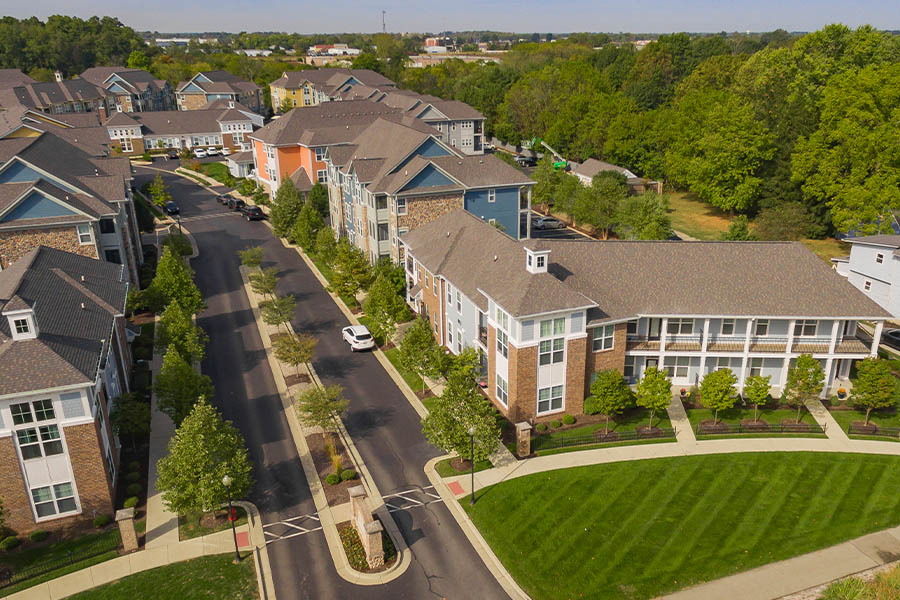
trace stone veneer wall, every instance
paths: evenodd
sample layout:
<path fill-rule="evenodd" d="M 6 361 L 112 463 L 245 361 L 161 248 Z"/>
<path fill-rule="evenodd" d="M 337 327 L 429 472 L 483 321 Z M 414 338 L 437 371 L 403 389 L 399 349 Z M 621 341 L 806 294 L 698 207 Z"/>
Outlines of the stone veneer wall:
<path fill-rule="evenodd" d="M 463 196 L 455 193 L 450 195 L 418 196 L 407 197 L 407 214 L 398 216 L 398 228 L 406 227 L 411 230 L 418 226 L 432 221 L 441 216 L 464 206 Z"/>
<path fill-rule="evenodd" d="M 185 110 L 198 110 L 203 108 L 207 103 L 206 95 L 202 93 L 183 93 L 181 96 L 181 101 L 180 106 Z"/>
<path fill-rule="evenodd" d="M 537 346 L 531 346 L 519 349 L 509 344 L 509 359 L 508 376 L 509 406 L 508 417 L 513 423 L 530 420 L 535 417 L 537 397 Z"/>
<path fill-rule="evenodd" d="M 96 243 L 82 245 L 78 242 L 77 229 L 73 224 L 68 226 L 36 229 L 26 229 L 0 232 L 0 267 L 5 268 L 36 247 L 42 245 L 92 258 L 98 258 Z"/>

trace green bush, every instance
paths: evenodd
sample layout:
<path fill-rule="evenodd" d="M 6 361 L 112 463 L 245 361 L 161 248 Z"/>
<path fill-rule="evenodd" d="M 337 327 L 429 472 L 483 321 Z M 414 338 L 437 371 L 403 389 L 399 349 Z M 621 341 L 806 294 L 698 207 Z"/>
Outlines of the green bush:
<path fill-rule="evenodd" d="M 550 422 L 550 426 L 555 429 L 561 427 L 562 424 L 559 420 L 555 420 L 555 419 Z"/>
<path fill-rule="evenodd" d="M 135 360 L 152 360 L 152 348 L 148 348 L 147 346 L 137 346 L 133 348 L 133 355 Z"/>
<path fill-rule="evenodd" d="M 179 233 L 171 232 L 166 238 L 163 243 L 163 246 L 168 246 L 172 248 L 172 251 L 181 256 L 187 256 L 193 254 L 193 249 L 189 241 L 185 235 Z"/>
<path fill-rule="evenodd" d="M 95 528 L 102 528 L 112 522 L 112 518 L 108 515 L 104 514 L 101 514 L 96 516 L 93 520 L 93 524 Z"/>
<path fill-rule="evenodd" d="M 130 508 L 134 507 L 138 504 L 139 500 L 137 496 L 131 496 L 125 500 L 123 504 L 123 508 Z"/>
<path fill-rule="evenodd" d="M 140 466 L 141 468 L 140 462 L 135 460 L 128 463 L 127 467 L 129 472 L 141 471 L 140 470 Z"/>
<path fill-rule="evenodd" d="M 341 479 L 337 474 L 333 473 L 332 473 L 325 477 L 325 479 L 326 483 L 330 485 L 335 485 L 339 483 L 340 483 Z"/>
<path fill-rule="evenodd" d="M 141 476 L 139 472 L 131 472 L 126 475 L 126 481 L 130 483 L 135 483 L 140 481 Z"/>
<path fill-rule="evenodd" d="M 45 530 L 35 530 L 30 533 L 29 536 L 30 541 L 36 543 L 41 542 L 45 540 L 49 537 L 49 532 Z"/>
<path fill-rule="evenodd" d="M 126 488 L 126 493 L 130 496 L 138 495 L 142 492 L 143 488 L 140 483 L 130 483 Z"/>
<path fill-rule="evenodd" d="M 562 417 L 562 422 L 567 425 L 571 425 L 575 423 L 576 421 L 575 417 L 571 415 L 567 414 Z"/>
<path fill-rule="evenodd" d="M 542 433 L 547 431 L 548 427 L 545 423 L 540 423 L 535 426 L 535 430 Z"/>
<path fill-rule="evenodd" d="M 15 536 L 15 531 L 9 527 L 4 525 L 0 525 L 0 540 L 4 539 L 11 536 Z"/>
<path fill-rule="evenodd" d="M 17 547 L 21 542 L 19 538 L 14 536 L 10 536 L 0 541 L 0 550 L 7 552 Z"/>
<path fill-rule="evenodd" d="M 141 159 L 145 161 L 152 161 L 152 158 L 150 153 L 149 152 L 145 152 L 141 155 Z"/>
<path fill-rule="evenodd" d="M 352 480 L 356 478 L 357 474 L 354 470 L 349 469 L 341 471 L 340 478 L 343 481 L 347 481 Z"/>

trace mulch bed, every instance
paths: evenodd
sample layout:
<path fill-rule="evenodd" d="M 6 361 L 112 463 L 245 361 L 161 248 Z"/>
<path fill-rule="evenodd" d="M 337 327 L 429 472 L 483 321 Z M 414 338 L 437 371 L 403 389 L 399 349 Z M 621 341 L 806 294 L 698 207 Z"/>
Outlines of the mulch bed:
<path fill-rule="evenodd" d="M 302 374 L 290 374 L 285 377 L 286 386 L 289 388 L 294 385 L 302 383 L 308 383 L 312 380 L 309 375 L 300 373 Z"/>
<path fill-rule="evenodd" d="M 353 569 L 365 573 L 376 573 L 386 571 L 396 562 L 397 554 L 390 536 L 382 530 L 382 540 L 384 547 L 384 566 L 372 569 L 368 567 L 365 557 L 365 552 L 357 531 L 349 521 L 336 524 L 346 555 Z"/>
<path fill-rule="evenodd" d="M 662 437 L 663 433 L 662 429 L 658 427 L 650 427 L 645 425 L 641 425 L 636 427 L 637 432 L 645 437 Z"/>
<path fill-rule="evenodd" d="M 614 442 L 619 440 L 619 434 L 615 431 L 610 431 L 606 433 L 602 430 L 599 429 L 594 431 L 594 437 L 600 442 Z"/>
<path fill-rule="evenodd" d="M 852 424 L 855 429 L 864 430 L 865 434 L 866 433 L 876 434 L 878 430 L 878 426 L 870 422 L 867 426 L 864 421 L 854 421 Z"/>
<path fill-rule="evenodd" d="M 712 420 L 705 420 L 700 423 L 700 426 L 706 431 L 712 431 L 719 430 L 725 432 L 729 432 L 729 425 L 723 421 L 716 422 Z"/>
<path fill-rule="evenodd" d="M 322 434 L 313 434 L 305 437 L 327 500 L 329 506 L 335 506 L 349 501 L 349 488 L 360 484 L 358 477 L 354 479 L 333 485 L 326 483 L 326 477 L 334 472 L 330 457 L 326 448 Z M 335 447 L 342 458 L 343 468 L 356 470 L 339 437 L 332 435 Z"/>
<path fill-rule="evenodd" d="M 457 457 L 450 460 L 450 466 L 456 471 L 460 473 L 465 473 L 471 471 L 472 465 L 471 461 Z"/>
<path fill-rule="evenodd" d="M 741 426 L 746 430 L 752 430 L 767 431 L 771 428 L 768 423 L 762 420 L 758 421 L 754 421 L 753 419 L 746 419 L 741 421 Z"/>
<path fill-rule="evenodd" d="M 428 388 L 424 393 L 420 390 L 414 392 L 414 393 L 418 399 L 423 400 L 429 398 L 435 397 L 435 394 Z"/>
<path fill-rule="evenodd" d="M 808 423 L 797 423 L 795 419 L 783 419 L 781 423 L 783 425 L 787 425 L 791 426 L 794 431 L 809 431 L 811 428 Z"/>

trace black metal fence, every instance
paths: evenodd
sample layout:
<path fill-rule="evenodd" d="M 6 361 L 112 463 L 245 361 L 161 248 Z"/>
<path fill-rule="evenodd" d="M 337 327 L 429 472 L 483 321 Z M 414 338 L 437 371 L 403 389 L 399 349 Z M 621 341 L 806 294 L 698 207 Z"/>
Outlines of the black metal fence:
<path fill-rule="evenodd" d="M 900 428 L 888 427 L 882 427 L 871 425 L 867 426 L 859 424 L 850 424 L 848 427 L 848 434 L 872 436 L 891 438 L 900 438 Z"/>
<path fill-rule="evenodd" d="M 43 560 L 33 566 L 15 570 L 6 568 L 0 564 L 0 589 L 15 585 L 69 566 L 77 564 L 118 549 L 120 544 L 118 536 L 106 536 L 90 544 L 76 548 L 78 549 L 68 551 L 58 557 L 51 560 Z"/>
<path fill-rule="evenodd" d="M 796 423 L 772 424 L 762 422 L 750 424 L 738 424 L 720 423 L 716 425 L 708 424 L 698 424 L 696 430 L 696 436 L 709 435 L 729 435 L 752 434 L 825 434 L 825 429 L 818 424 Z"/>
<path fill-rule="evenodd" d="M 610 431 L 607 435 L 603 430 L 597 430 L 593 433 L 588 435 L 552 437 L 548 435 L 540 435 L 533 438 L 531 442 L 531 448 L 532 452 L 544 450 L 585 445 L 649 439 L 675 439 L 675 430 L 671 428 L 660 428 L 651 430 Z"/>

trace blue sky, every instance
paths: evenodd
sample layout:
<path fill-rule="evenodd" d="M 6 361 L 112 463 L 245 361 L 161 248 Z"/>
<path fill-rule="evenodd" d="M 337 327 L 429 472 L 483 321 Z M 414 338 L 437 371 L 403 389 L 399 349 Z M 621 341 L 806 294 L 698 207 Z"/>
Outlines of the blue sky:
<path fill-rule="evenodd" d="M 829 23 L 840 22 L 854 27 L 866 23 L 882 29 L 900 29 L 900 1 L 896 0 L 803 0 L 698 0 L 687 2 L 648 0 L 589 1 L 585 0 L 485 0 L 418 1 L 412 0 L 332 0 L 311 2 L 303 0 L 123 0 L 107 3 L 105 10 L 92 3 L 63 0 L 0 0 L 0 14 L 21 17 L 63 14 L 87 17 L 102 10 L 138 30 L 178 31 L 225 31 L 368 32 L 381 30 L 381 11 L 385 9 L 388 30 L 396 32 L 482 29 L 527 32 L 611 31 L 654 32 L 691 31 L 766 31 L 781 27 L 788 30 L 815 30 Z"/>

